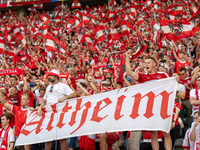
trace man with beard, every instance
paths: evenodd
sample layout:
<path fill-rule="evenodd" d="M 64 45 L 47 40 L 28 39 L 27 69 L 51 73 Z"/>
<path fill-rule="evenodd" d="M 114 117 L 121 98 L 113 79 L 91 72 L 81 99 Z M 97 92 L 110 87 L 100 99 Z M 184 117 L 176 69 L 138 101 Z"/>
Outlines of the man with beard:
<path fill-rule="evenodd" d="M 67 99 L 70 99 L 76 97 L 76 94 L 72 91 L 68 85 L 59 82 L 59 78 L 60 72 L 57 70 L 53 69 L 52 71 L 48 72 L 48 78 L 51 85 L 48 86 L 46 90 L 45 94 L 43 98 L 44 99 L 39 108 L 38 109 L 38 115 L 42 115 L 42 108 L 47 104 L 53 103 L 62 102 Z M 67 148 L 67 143 L 66 139 L 62 139 L 61 138 L 60 143 L 61 150 L 66 150 Z M 52 141 L 50 141 L 45 143 L 45 150 L 51 150 L 52 146 Z"/>

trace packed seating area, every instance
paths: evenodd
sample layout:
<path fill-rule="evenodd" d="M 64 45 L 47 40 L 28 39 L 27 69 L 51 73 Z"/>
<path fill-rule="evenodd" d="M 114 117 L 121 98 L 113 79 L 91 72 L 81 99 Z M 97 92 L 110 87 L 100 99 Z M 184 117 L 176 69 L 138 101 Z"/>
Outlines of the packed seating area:
<path fill-rule="evenodd" d="M 139 79 L 132 73 L 141 74 L 147 74 L 151 73 L 152 68 L 155 67 L 156 72 L 163 72 L 169 77 L 177 77 L 178 86 L 175 101 L 173 118 L 176 117 L 171 126 L 170 135 L 174 150 L 182 148 L 189 149 L 194 145 L 190 139 L 191 125 L 193 121 L 198 120 L 198 114 L 199 108 L 198 97 L 200 70 L 200 2 L 199 0 L 135 0 L 121 0 L 119 4 L 114 0 L 109 3 L 102 6 L 81 8 L 81 1 L 74 0 L 72 4 L 71 8 L 67 8 L 62 1 L 52 11 L 42 11 L 41 4 L 28 9 L 30 14 L 18 16 L 12 10 L 0 16 L 0 92 L 5 94 L 6 99 L 8 103 L 14 106 L 21 106 L 21 99 L 24 94 L 28 94 L 30 98 L 28 106 L 35 110 L 40 107 L 44 100 L 45 92 L 47 88 L 51 83 L 52 70 L 59 70 L 59 82 L 66 84 L 70 87 L 77 97 L 92 95 L 139 84 L 144 82 L 139 75 Z M 111 149 L 115 150 L 124 149 L 143 149 L 141 150 L 151 149 L 151 132 L 147 131 L 125 131 L 122 133 L 118 134 L 118 140 L 113 143 Z M 81 137 L 68 138 L 68 150 L 71 150 L 79 148 L 85 150 L 93 149 L 84 146 L 85 142 L 80 143 Z M 0 105 L 0 114 L 9 113 L 12 117 L 10 123 L 10 127 L 15 127 L 16 119 L 16 115 L 4 105 Z M 158 138 L 160 149 L 164 146 L 164 140 L 162 131 L 158 131 Z M 32 150 L 44 148 L 44 143 L 31 145 Z M 152 67 L 145 61 L 150 58 L 156 65 Z M 99 143 L 101 135 L 95 141 Z M 155 79 L 160 79 L 158 75 Z M 87 140 L 91 138 L 86 136 Z M 99 144 L 96 144 L 95 150 Z M 100 149 L 103 150 L 100 143 Z"/>

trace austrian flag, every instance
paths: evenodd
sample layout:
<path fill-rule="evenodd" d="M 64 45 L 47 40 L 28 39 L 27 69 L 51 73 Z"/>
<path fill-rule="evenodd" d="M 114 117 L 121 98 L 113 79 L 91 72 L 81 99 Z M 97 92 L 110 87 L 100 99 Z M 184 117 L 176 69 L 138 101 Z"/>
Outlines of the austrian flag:
<path fill-rule="evenodd" d="M 48 24 L 50 21 L 49 22 L 50 18 L 49 17 L 42 13 L 41 12 L 40 19 L 46 24 Z"/>
<path fill-rule="evenodd" d="M 175 41 L 180 40 L 180 39 L 194 36 L 193 27 L 194 27 L 191 23 L 179 21 L 169 20 L 160 20 L 161 30 L 162 37 L 165 37 L 165 35 L 168 40 L 173 40 Z"/>
<path fill-rule="evenodd" d="M 152 26 L 157 30 L 161 29 L 160 28 L 160 26 L 152 20 Z"/>
<path fill-rule="evenodd" d="M 47 38 L 46 49 L 47 51 L 60 52 L 65 53 L 65 50 L 64 43 L 62 43 L 58 40 L 53 37 L 52 35 L 48 34 L 47 33 Z"/>

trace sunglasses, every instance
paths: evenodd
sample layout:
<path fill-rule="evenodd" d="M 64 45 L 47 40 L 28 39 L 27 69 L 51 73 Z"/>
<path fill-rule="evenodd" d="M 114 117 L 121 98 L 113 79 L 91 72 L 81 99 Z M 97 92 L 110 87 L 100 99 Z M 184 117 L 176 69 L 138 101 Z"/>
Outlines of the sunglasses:
<path fill-rule="evenodd" d="M 53 86 L 51 86 L 50 91 L 51 93 L 53 90 Z"/>
<path fill-rule="evenodd" d="M 179 74 L 180 76 L 185 74 L 184 72 L 183 74 Z"/>

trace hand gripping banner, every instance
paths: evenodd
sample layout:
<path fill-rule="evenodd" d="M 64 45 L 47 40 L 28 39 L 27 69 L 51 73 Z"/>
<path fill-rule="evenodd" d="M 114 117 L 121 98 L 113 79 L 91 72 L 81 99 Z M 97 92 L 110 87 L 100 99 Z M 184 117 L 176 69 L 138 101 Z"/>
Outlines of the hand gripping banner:
<path fill-rule="evenodd" d="M 26 122 L 22 128 L 19 137 L 17 138 L 16 145 L 24 145 L 66 138 L 76 136 L 118 131 L 148 130 L 155 131 L 159 130 L 169 132 L 170 130 L 171 120 L 176 92 L 177 83 L 175 78 L 167 78 L 165 79 L 157 80 L 146 83 L 133 86 L 99 94 L 69 100 L 62 103 L 56 103 L 48 105 L 44 108 L 42 116 L 38 116 L 36 111 L 32 111 L 27 118 Z"/>

